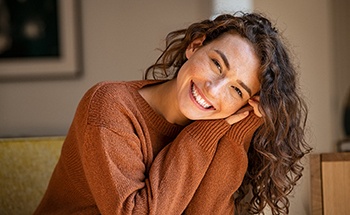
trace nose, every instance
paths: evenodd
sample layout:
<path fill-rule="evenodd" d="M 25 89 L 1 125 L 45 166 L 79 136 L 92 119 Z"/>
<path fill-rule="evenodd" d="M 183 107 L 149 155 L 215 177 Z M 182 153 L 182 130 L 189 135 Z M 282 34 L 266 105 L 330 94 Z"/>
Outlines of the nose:
<path fill-rule="evenodd" d="M 206 89 L 207 89 L 208 94 L 214 98 L 218 97 L 222 95 L 227 91 L 225 91 L 227 88 L 228 82 L 223 79 L 216 79 L 218 80 L 211 81 L 207 81 L 205 84 Z"/>

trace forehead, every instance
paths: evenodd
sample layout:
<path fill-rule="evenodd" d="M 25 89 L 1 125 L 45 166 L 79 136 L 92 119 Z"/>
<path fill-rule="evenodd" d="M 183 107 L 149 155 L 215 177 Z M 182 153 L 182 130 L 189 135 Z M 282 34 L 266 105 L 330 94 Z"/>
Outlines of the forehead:
<path fill-rule="evenodd" d="M 230 50 L 235 50 L 239 49 L 241 51 L 250 52 L 255 54 L 255 51 L 253 45 L 245 38 L 244 38 L 237 33 L 233 32 L 229 32 L 231 33 L 225 33 L 221 35 L 217 38 L 212 41 L 209 45 L 220 47 L 224 49 Z"/>
<path fill-rule="evenodd" d="M 258 56 L 253 45 L 247 39 L 242 37 L 238 33 L 232 32 L 234 33 L 225 33 L 206 45 L 208 50 L 219 50 L 225 54 L 229 61 L 232 61 L 232 63 L 243 64 L 247 66 L 260 67 L 260 61 Z"/>

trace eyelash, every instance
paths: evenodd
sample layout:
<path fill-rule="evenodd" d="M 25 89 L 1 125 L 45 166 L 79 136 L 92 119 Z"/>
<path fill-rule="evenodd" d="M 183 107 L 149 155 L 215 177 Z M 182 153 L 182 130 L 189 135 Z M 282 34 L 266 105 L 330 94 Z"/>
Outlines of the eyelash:
<path fill-rule="evenodd" d="M 243 97 L 242 91 L 238 88 L 234 86 L 231 87 L 237 92 L 237 93 L 242 99 Z"/>
<path fill-rule="evenodd" d="M 220 64 L 217 60 L 213 59 L 212 60 L 212 61 L 219 71 L 221 75 L 222 72 L 222 68 Z"/>

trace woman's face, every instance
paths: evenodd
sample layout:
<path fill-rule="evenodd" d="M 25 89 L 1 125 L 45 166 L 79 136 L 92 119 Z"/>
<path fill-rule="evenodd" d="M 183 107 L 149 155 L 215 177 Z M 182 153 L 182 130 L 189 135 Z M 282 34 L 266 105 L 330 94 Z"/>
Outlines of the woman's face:
<path fill-rule="evenodd" d="M 247 103 L 248 99 L 258 92 L 260 88 L 258 77 L 260 62 L 254 51 L 252 45 L 246 40 L 237 34 L 230 33 L 226 33 L 215 40 L 206 45 L 202 46 L 203 39 L 196 40 L 187 48 L 186 55 L 188 60 L 181 68 L 176 79 L 179 110 L 186 118 L 191 120 L 216 119 L 226 118 L 234 113 Z"/>

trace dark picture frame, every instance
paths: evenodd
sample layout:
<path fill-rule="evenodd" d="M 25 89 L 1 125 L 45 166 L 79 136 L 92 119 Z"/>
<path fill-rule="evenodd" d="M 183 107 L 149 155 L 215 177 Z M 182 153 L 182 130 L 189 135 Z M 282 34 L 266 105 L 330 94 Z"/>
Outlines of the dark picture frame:
<path fill-rule="evenodd" d="M 82 71 L 81 59 L 80 28 L 80 12 L 78 0 L 32 0 L 20 1 L 6 0 L 0 2 L 0 15 L 3 20 L 8 20 L 8 25 L 0 26 L 0 81 L 28 79 L 59 78 L 70 78 L 77 77 Z"/>

